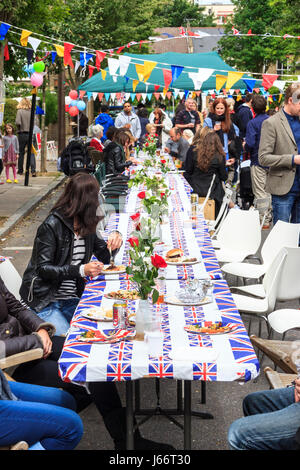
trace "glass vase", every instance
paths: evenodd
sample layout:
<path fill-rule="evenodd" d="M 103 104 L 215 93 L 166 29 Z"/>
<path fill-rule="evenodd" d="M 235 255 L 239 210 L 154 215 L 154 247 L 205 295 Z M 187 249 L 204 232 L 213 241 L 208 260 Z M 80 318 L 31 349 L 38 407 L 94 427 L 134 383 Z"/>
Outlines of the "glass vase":
<path fill-rule="evenodd" d="M 140 299 L 138 302 L 136 313 L 136 323 L 135 327 L 136 331 L 136 335 L 135 339 L 141 341 L 145 340 L 144 339 L 144 335 L 148 325 L 151 321 L 152 317 L 152 306 L 149 301 L 148 299 Z"/>

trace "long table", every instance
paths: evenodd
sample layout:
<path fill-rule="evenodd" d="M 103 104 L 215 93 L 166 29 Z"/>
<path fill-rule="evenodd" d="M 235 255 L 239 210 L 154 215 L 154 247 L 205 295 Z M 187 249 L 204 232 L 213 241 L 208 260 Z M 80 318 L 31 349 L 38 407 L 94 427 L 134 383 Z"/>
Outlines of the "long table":
<path fill-rule="evenodd" d="M 186 406 L 185 411 L 185 449 L 190 448 L 190 391 L 191 381 L 247 381 L 256 378 L 259 373 L 259 363 L 239 313 L 235 305 L 227 283 L 223 278 L 209 235 L 203 216 L 198 214 L 196 228 L 192 228 L 188 221 L 186 210 L 189 206 L 190 188 L 182 176 L 171 174 L 168 185 L 175 188 L 170 199 L 170 209 L 168 222 L 163 229 L 163 244 L 159 249 L 163 251 L 172 247 L 182 248 L 186 255 L 199 257 L 199 263 L 187 266 L 170 266 L 166 269 L 165 296 L 171 296 L 184 286 L 188 276 L 202 279 L 209 278 L 213 280 L 213 293 L 212 302 L 201 306 L 190 306 L 172 305 L 168 303 L 156 304 L 152 307 L 161 318 L 161 326 L 164 336 L 163 353 L 161 357 L 155 358 L 149 356 L 146 344 L 142 341 L 123 341 L 113 344 L 93 344 L 80 342 L 75 339 L 82 331 L 111 328 L 113 323 L 101 323 L 82 317 L 82 311 L 93 306 L 112 306 L 113 300 L 106 298 L 105 294 L 118 289 L 131 289 L 130 277 L 126 274 L 100 276 L 87 280 L 86 287 L 72 320 L 59 363 L 59 372 L 63 380 L 85 385 L 95 381 L 126 381 L 128 416 L 128 448 L 133 448 L 132 423 L 132 382 L 144 377 L 177 379 L 184 381 Z M 124 243 L 116 258 L 116 263 L 128 264 L 128 238 L 133 228 L 130 213 L 136 211 L 138 202 L 134 194 L 137 190 L 131 190 L 127 201 L 126 212 L 112 215 L 106 228 L 107 234 L 113 229 L 119 230 L 123 235 Z M 216 336 L 187 333 L 183 327 L 205 320 L 230 322 L 237 327 L 230 333 Z M 136 301 L 128 301 L 128 307 L 131 312 L 136 312 Z"/>

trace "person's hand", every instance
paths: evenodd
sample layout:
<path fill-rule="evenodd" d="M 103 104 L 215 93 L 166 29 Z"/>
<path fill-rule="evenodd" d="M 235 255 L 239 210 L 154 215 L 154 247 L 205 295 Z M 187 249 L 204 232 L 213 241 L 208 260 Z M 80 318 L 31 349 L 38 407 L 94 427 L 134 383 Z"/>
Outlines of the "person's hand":
<path fill-rule="evenodd" d="M 104 265 L 104 264 L 98 261 L 93 261 L 84 265 L 84 272 L 85 276 L 95 277 L 99 275 L 103 269 Z"/>
<path fill-rule="evenodd" d="M 194 124 L 193 123 L 189 123 L 185 126 L 188 128 L 194 128 Z"/>
<path fill-rule="evenodd" d="M 165 153 L 170 153 L 170 149 L 166 147 L 165 150 L 164 148 Z"/>
<path fill-rule="evenodd" d="M 122 237 L 120 233 L 116 231 L 110 233 L 107 242 L 107 248 L 113 251 L 120 248 L 122 245 L 123 241 Z"/>
<path fill-rule="evenodd" d="M 216 131 L 221 130 L 221 124 L 219 123 L 220 124 L 215 124 L 214 127 L 215 132 Z"/>
<path fill-rule="evenodd" d="M 51 354 L 52 350 L 52 342 L 46 329 L 41 328 L 37 333 L 42 341 L 44 354 L 43 357 L 45 359 Z"/>
<path fill-rule="evenodd" d="M 295 155 L 294 158 L 294 164 L 299 165 L 300 165 L 300 155 Z"/>
<path fill-rule="evenodd" d="M 122 127 L 129 129 L 131 128 L 131 124 L 129 123 L 126 124 Z"/>
<path fill-rule="evenodd" d="M 234 164 L 235 160 L 234 158 L 231 158 L 226 161 L 226 166 L 230 166 Z"/>
<path fill-rule="evenodd" d="M 300 400 L 300 378 L 296 378 L 295 381 L 295 402 L 299 402 Z"/>

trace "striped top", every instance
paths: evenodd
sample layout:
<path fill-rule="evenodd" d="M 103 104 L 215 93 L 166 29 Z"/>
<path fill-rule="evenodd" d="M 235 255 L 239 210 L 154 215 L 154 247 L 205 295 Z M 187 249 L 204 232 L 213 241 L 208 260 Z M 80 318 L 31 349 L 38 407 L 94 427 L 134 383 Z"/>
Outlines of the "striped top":
<path fill-rule="evenodd" d="M 69 279 L 63 281 L 60 286 L 55 295 L 55 299 L 64 299 L 77 297 L 77 286 L 76 279 Z M 84 259 L 85 255 L 85 240 L 79 236 L 75 234 L 74 241 L 72 258 L 71 265 L 81 265 Z"/>

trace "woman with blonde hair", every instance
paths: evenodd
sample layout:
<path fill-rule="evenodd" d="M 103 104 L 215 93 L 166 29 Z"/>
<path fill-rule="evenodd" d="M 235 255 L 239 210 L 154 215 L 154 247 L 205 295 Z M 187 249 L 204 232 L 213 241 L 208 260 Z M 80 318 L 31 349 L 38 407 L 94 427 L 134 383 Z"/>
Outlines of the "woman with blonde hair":
<path fill-rule="evenodd" d="M 20 102 L 17 107 L 16 124 L 17 129 L 17 133 L 19 144 L 18 173 L 20 175 L 22 175 L 24 170 L 23 165 L 24 167 L 24 161 L 25 147 L 27 147 L 28 142 L 30 125 L 31 111 L 31 101 L 27 98 L 23 98 Z M 32 163 L 31 168 L 32 176 L 36 176 L 35 169 L 35 165 Z"/>

